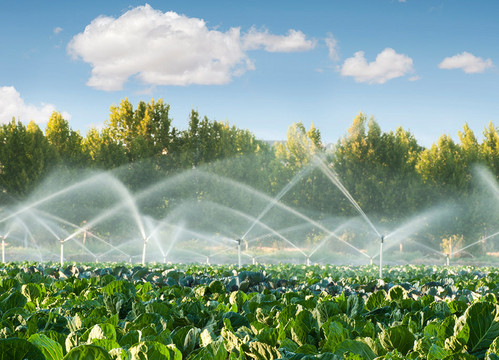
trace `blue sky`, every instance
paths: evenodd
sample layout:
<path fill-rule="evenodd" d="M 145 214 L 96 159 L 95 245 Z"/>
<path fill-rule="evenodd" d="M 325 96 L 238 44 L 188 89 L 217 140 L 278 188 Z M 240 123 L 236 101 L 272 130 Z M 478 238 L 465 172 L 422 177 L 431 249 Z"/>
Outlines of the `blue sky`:
<path fill-rule="evenodd" d="M 55 0 L 51 1 L 0 1 L 0 122 L 4 123 L 15 116 L 25 123 L 34 118 L 43 129 L 49 115 L 54 109 L 63 113 L 73 127 L 85 134 L 89 126 L 102 126 L 109 115 L 109 107 L 127 96 L 133 103 L 162 98 L 170 105 L 175 127 L 185 130 L 191 108 L 197 109 L 201 115 L 248 129 L 263 139 L 284 139 L 289 125 L 301 120 L 308 128 L 312 121 L 321 132 L 324 142 L 335 142 L 344 134 L 359 111 L 375 117 L 384 132 L 400 126 L 411 131 L 422 145 L 428 146 L 444 132 L 457 139 L 457 133 L 467 121 L 478 138 L 490 120 L 499 125 L 499 21 L 499 1 L 421 0 L 281 1 L 151 1 L 147 3 L 132 1 L 90 1 L 82 2 Z"/>

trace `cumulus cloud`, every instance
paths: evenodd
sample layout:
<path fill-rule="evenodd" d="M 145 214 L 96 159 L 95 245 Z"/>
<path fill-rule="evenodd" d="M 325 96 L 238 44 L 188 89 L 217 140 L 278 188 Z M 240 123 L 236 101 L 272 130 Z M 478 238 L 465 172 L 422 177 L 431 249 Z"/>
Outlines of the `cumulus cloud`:
<path fill-rule="evenodd" d="M 234 27 L 224 32 L 214 29 L 210 29 L 202 19 L 192 18 L 172 12 L 164 13 L 146 5 L 131 9 L 118 18 L 101 16 L 93 20 L 82 33 L 75 35 L 68 45 L 68 52 L 75 58 L 80 58 L 92 66 L 91 76 L 86 85 L 107 91 L 120 90 L 130 77 L 135 76 L 147 85 L 224 84 L 230 82 L 234 76 L 238 76 L 249 70 L 253 70 L 254 66 L 247 54 L 247 50 L 263 47 L 266 51 L 279 52 L 304 51 L 313 47 L 314 41 L 306 39 L 301 31 L 290 30 L 286 36 L 271 35 L 266 31 L 251 30 L 245 35 L 241 34 L 240 28 Z"/>
<path fill-rule="evenodd" d="M 13 117 L 20 120 L 26 124 L 30 121 L 33 120 L 38 123 L 43 123 L 47 122 L 52 112 L 56 111 L 56 107 L 51 104 L 45 104 L 43 103 L 38 106 L 31 104 L 26 104 L 17 90 L 12 86 L 2 86 L 0 89 L 0 123 L 7 123 L 11 121 Z M 63 112 L 62 114 L 64 118 L 68 120 L 71 118 L 70 114 Z"/>
<path fill-rule="evenodd" d="M 356 82 L 362 82 L 382 84 L 391 79 L 404 76 L 409 73 L 413 72 L 413 60 L 407 55 L 396 53 L 392 48 L 387 48 L 378 54 L 375 61 L 368 63 L 365 58 L 363 51 L 356 52 L 353 57 L 346 59 L 340 70 L 342 76 L 353 76 Z"/>
<path fill-rule="evenodd" d="M 262 47 L 269 52 L 298 52 L 307 51 L 313 49 L 316 44 L 316 40 L 308 40 L 303 32 L 295 30 L 289 30 L 287 35 L 275 35 L 271 34 L 266 30 L 261 31 L 251 28 L 249 32 L 243 36 L 243 42 L 245 50 L 254 50 Z"/>
<path fill-rule="evenodd" d="M 461 54 L 453 55 L 455 56 L 445 58 L 439 65 L 439 68 L 444 69 L 462 69 L 466 73 L 483 73 L 487 69 L 493 67 L 493 63 L 491 59 L 482 60 L 482 58 L 474 56 L 473 54 L 466 52 L 462 52 Z"/>
<path fill-rule="evenodd" d="M 57 27 L 53 29 L 53 33 L 56 35 L 63 31 L 63 28 L 59 27 Z"/>
<path fill-rule="evenodd" d="M 332 34 L 328 34 L 328 35 L 325 40 L 326 45 L 328 48 L 328 54 L 330 59 L 334 61 L 338 61 L 339 59 L 338 50 L 338 46 L 337 41 Z"/>

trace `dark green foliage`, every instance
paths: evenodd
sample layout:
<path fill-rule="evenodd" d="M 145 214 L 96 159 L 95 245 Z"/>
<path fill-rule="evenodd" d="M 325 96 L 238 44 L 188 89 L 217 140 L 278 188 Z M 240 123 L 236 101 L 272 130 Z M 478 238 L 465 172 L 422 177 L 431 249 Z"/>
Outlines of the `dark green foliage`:
<path fill-rule="evenodd" d="M 5 265 L 0 270 L 0 283 L 15 285 L 10 294 L 1 295 L 0 354 L 5 359 L 177 359 L 418 359 L 495 359 L 498 355 L 499 323 L 494 291 L 482 286 L 485 281 L 491 286 L 499 281 L 495 269 L 456 268 L 451 272 L 444 268 L 406 266 L 391 268 L 385 279 L 388 283 L 376 282 L 380 289 L 371 291 L 377 272 L 375 267 L 308 267 L 288 265 L 254 266 L 238 270 L 232 266 L 205 267 L 197 266 L 130 267 L 123 265 L 102 269 L 76 265 L 64 271 L 75 273 L 74 278 L 58 279 L 50 266 L 46 266 L 41 277 L 17 276 L 25 272 L 16 265 Z M 269 287 L 260 294 L 258 287 L 293 273 L 296 281 L 283 292 Z M 225 286 L 235 278 L 252 278 L 256 281 L 244 292 L 240 290 L 231 291 Z M 325 276 L 338 284 L 340 292 L 330 293 L 326 282 L 323 286 L 309 285 L 310 277 Z M 185 286 L 165 286 L 164 276 L 169 274 L 178 284 L 188 277 L 194 280 Z M 83 280 L 94 289 L 92 297 L 74 286 L 76 280 Z M 434 287 L 445 280 L 455 283 L 455 293 L 448 295 L 444 287 Z M 32 305 L 33 299 L 43 307 L 38 309 Z M 81 277 L 86 273 L 92 273 L 91 278 Z M 127 312 L 121 313 L 122 306 L 128 307 Z M 19 282 L 11 281 L 15 275 Z"/>

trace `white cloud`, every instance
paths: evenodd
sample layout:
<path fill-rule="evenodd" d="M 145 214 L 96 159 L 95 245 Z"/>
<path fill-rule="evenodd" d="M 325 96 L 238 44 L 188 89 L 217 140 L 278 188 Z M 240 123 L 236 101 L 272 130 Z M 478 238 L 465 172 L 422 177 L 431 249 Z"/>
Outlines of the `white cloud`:
<path fill-rule="evenodd" d="M 396 53 L 392 48 L 387 48 L 378 54 L 374 62 L 368 63 L 365 58 L 363 51 L 356 52 L 353 57 L 346 59 L 340 70 L 342 76 L 353 76 L 356 82 L 362 82 L 382 84 L 391 79 L 403 76 L 413 71 L 413 60 L 407 55 Z"/>
<path fill-rule="evenodd" d="M 91 76 L 86 85 L 107 91 L 120 90 L 130 77 L 135 76 L 148 85 L 224 84 L 230 82 L 234 76 L 238 76 L 249 70 L 255 67 L 247 55 L 246 50 L 263 47 L 266 51 L 280 52 L 303 51 L 312 48 L 313 42 L 305 39 L 305 35 L 301 31 L 290 30 L 286 36 L 279 36 L 251 29 L 247 35 L 241 35 L 240 28 L 234 27 L 224 32 L 209 28 L 202 19 L 192 18 L 172 12 L 163 13 L 146 5 L 131 9 L 118 18 L 101 16 L 93 20 L 82 33 L 76 34 L 68 45 L 68 52 L 75 58 L 80 58 L 92 66 Z"/>
<path fill-rule="evenodd" d="M 494 67 L 491 59 L 482 60 L 484 59 L 475 56 L 472 54 L 467 52 L 463 52 L 454 56 L 445 58 L 439 65 L 439 68 L 444 69 L 462 69 L 466 73 L 483 73 L 486 69 Z"/>
<path fill-rule="evenodd" d="M 334 61 L 338 61 L 339 59 L 338 50 L 338 46 L 337 41 L 332 34 L 328 34 L 328 35 L 325 40 L 327 46 L 329 51 L 329 58 Z"/>
<path fill-rule="evenodd" d="M 244 48 L 247 50 L 254 50 L 262 47 L 269 52 L 298 52 L 307 51 L 313 49 L 316 44 L 316 40 L 308 40 L 303 32 L 295 30 L 289 30 L 287 35 L 275 35 L 268 33 L 268 30 L 258 31 L 253 26 L 248 33 L 243 36 Z"/>
<path fill-rule="evenodd" d="M 59 27 L 57 27 L 53 29 L 53 33 L 56 35 L 63 31 L 63 28 Z"/>
<path fill-rule="evenodd" d="M 26 104 L 21 97 L 19 92 L 12 86 L 2 86 L 0 89 L 0 123 L 7 123 L 11 121 L 13 117 L 20 120 L 26 124 L 33 119 L 37 123 L 44 123 L 48 121 L 50 116 L 56 109 L 54 105 L 50 104 L 45 104 L 43 103 L 39 106 L 31 104 Z M 64 118 L 68 120 L 71 118 L 70 114 L 63 112 L 62 114 Z"/>
<path fill-rule="evenodd" d="M 421 76 L 415 75 L 416 76 L 409 77 L 408 80 L 411 81 L 417 81 L 421 79 Z"/>

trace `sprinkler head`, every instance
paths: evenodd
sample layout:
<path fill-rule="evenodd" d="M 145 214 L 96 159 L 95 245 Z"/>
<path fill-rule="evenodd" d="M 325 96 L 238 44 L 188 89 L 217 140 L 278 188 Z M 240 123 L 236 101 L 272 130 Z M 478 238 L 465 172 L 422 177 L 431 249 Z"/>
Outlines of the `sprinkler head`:
<path fill-rule="evenodd" d="M 384 240 L 385 236 L 383 235 L 382 234 L 380 240 L 381 238 L 381 243 L 384 243 Z"/>
<path fill-rule="evenodd" d="M 236 240 L 238 245 L 241 245 L 241 239 L 240 238 Z"/>

